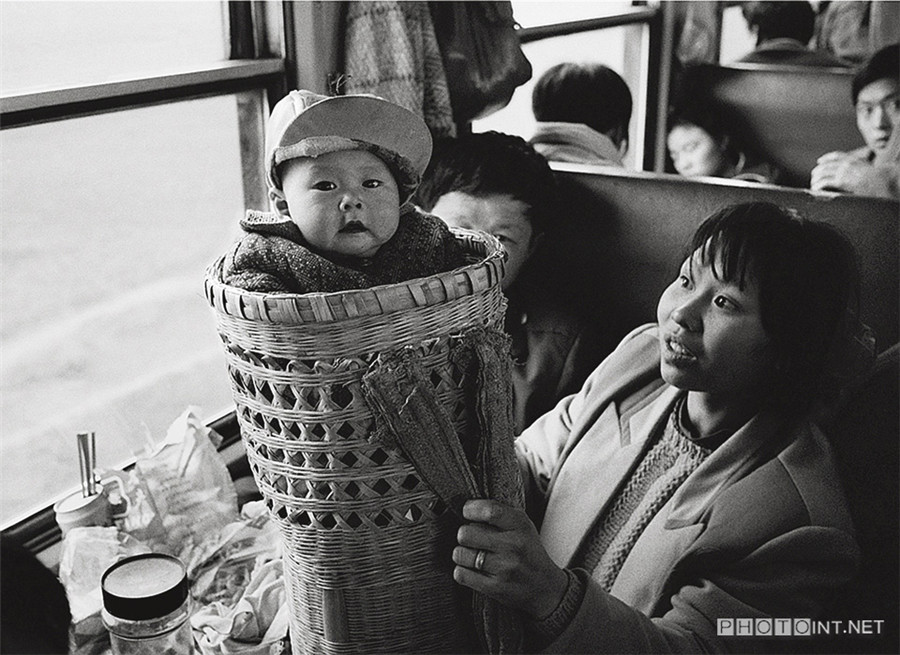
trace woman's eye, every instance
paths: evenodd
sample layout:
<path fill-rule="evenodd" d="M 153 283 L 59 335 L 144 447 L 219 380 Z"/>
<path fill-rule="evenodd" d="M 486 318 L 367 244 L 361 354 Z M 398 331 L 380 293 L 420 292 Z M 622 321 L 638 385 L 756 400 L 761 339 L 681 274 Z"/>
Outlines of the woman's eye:
<path fill-rule="evenodd" d="M 312 187 L 313 189 L 323 191 L 330 191 L 336 189 L 336 184 L 330 181 L 320 181 L 313 184 Z"/>
<path fill-rule="evenodd" d="M 713 301 L 716 306 L 722 309 L 736 309 L 737 307 L 736 303 L 735 303 L 728 298 L 724 296 L 716 296 Z"/>
<path fill-rule="evenodd" d="M 383 181 L 376 179 L 370 179 L 363 182 L 363 186 L 366 188 L 375 188 L 383 186 Z"/>

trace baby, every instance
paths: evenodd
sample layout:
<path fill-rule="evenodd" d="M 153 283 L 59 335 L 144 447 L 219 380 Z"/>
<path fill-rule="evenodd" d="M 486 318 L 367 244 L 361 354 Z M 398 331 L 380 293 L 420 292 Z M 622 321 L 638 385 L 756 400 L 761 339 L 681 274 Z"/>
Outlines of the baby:
<path fill-rule="evenodd" d="M 273 213 L 249 210 L 240 225 L 246 233 L 226 253 L 223 264 L 223 282 L 251 291 L 300 293 L 331 292 L 394 283 L 444 272 L 468 263 L 463 249 L 442 220 L 420 212 L 408 201 L 418 184 L 431 155 L 432 139 L 424 121 L 404 108 L 375 96 L 355 95 L 328 97 L 301 90 L 292 92 L 275 105 L 266 129 L 266 173 Z"/>

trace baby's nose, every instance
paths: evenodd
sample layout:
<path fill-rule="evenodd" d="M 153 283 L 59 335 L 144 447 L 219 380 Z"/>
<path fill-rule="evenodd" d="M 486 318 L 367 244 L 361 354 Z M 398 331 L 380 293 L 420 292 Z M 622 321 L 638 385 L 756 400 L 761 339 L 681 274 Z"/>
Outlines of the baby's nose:
<path fill-rule="evenodd" d="M 358 197 L 352 196 L 348 194 L 343 196 L 340 203 L 340 207 L 341 211 L 349 211 L 353 209 L 362 209 L 362 203 Z"/>

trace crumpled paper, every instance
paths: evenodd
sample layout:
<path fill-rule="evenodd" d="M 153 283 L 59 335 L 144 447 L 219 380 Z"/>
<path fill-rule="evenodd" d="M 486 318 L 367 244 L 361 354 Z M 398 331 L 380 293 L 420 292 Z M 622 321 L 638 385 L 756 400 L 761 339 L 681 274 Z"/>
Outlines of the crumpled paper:
<path fill-rule="evenodd" d="M 191 619 L 195 642 L 203 655 L 278 655 L 289 650 L 288 629 L 289 619 L 285 597 L 280 539 L 276 527 L 268 518 L 264 502 L 246 503 L 243 511 L 244 520 L 231 525 L 224 532 L 216 556 L 202 567 L 192 587 L 197 608 Z"/>

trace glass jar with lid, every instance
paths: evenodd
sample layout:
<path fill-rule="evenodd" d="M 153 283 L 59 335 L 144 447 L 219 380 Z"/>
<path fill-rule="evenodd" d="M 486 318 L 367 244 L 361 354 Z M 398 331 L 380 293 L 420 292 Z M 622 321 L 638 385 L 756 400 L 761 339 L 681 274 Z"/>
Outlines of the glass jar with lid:
<path fill-rule="evenodd" d="M 148 553 L 122 559 L 108 568 L 100 579 L 103 602 L 102 619 L 110 634 L 112 650 L 115 655 L 188 655 L 195 652 L 190 624 L 191 601 L 185 567 L 178 558 L 164 554 Z"/>

